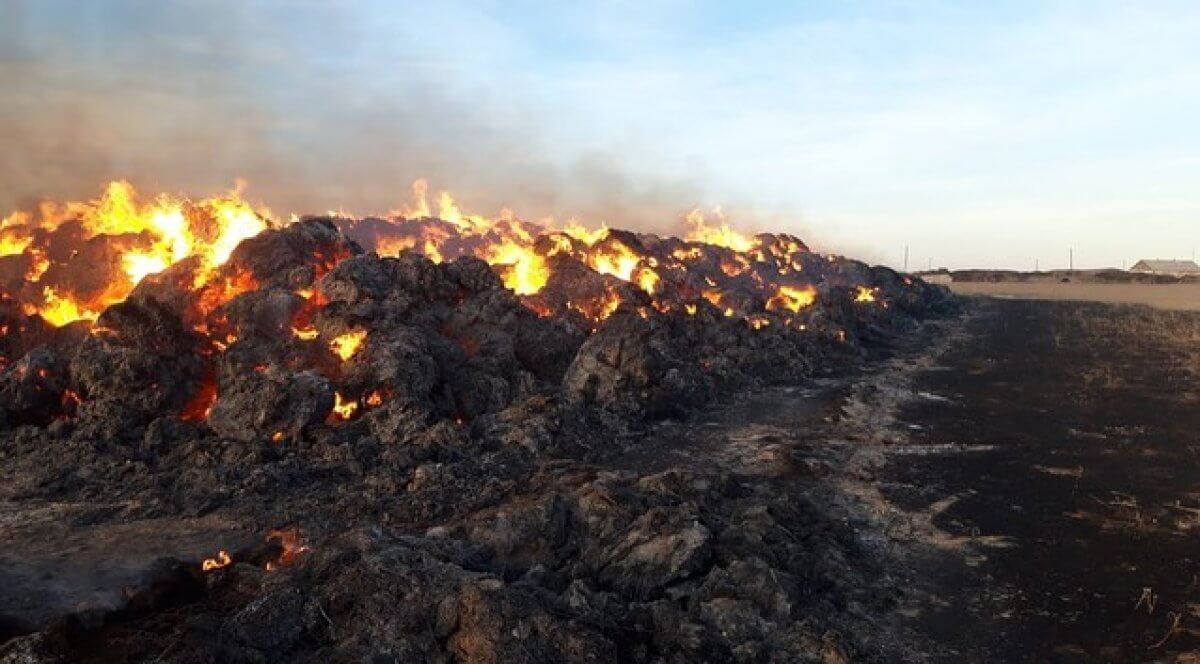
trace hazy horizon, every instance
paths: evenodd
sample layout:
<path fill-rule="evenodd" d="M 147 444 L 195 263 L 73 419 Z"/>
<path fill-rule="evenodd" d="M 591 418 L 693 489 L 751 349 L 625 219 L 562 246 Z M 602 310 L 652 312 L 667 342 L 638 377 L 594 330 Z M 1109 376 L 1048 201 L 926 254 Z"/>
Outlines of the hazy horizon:
<path fill-rule="evenodd" d="M 1144 258 L 1191 258 L 1200 235 L 1200 136 L 1189 129 L 1200 108 L 1200 6 L 1189 3 L 1017 2 L 991 8 L 962 3 L 813 3 L 800 10 L 769 1 L 733 8 L 717 3 L 611 3 L 548 8 L 536 3 L 456 3 L 398 8 L 392 3 L 259 2 L 111 3 L 0 0 L 0 139 L 0 210 L 24 207 L 41 197 L 95 197 L 106 179 L 131 178 L 144 190 L 212 194 L 245 177 L 249 196 L 282 214 L 343 208 L 358 214 L 388 210 L 406 202 L 413 178 L 456 193 L 467 210 L 491 214 L 506 206 L 532 219 L 551 215 L 667 232 L 688 208 L 721 205 L 740 229 L 794 232 L 815 245 L 900 267 L 909 245 L 909 267 L 1065 268 L 1073 246 L 1076 268 L 1120 267 Z"/>

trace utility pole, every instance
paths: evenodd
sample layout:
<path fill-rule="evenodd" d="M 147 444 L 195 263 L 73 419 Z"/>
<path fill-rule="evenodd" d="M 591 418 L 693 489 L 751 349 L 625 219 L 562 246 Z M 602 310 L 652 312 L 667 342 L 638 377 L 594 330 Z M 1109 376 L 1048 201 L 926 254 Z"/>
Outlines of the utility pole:
<path fill-rule="evenodd" d="M 1073 250 L 1073 246 L 1069 250 L 1069 271 L 1074 271 Z"/>
<path fill-rule="evenodd" d="M 1035 259 L 1035 272 L 1040 272 L 1040 264 L 1039 259 Z"/>
<path fill-rule="evenodd" d="M 909 245 L 905 243 L 904 252 L 904 272 L 908 272 L 909 260 Z"/>

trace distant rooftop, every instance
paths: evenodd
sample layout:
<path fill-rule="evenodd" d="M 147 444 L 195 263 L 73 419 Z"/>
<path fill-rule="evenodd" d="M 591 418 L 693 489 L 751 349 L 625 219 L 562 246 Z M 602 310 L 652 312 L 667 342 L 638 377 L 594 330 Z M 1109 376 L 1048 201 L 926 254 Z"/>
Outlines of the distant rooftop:
<path fill-rule="evenodd" d="M 1134 264 L 1129 270 L 1133 272 L 1161 273 L 1172 274 L 1200 274 L 1200 266 L 1194 260 L 1152 259 L 1143 259 Z"/>

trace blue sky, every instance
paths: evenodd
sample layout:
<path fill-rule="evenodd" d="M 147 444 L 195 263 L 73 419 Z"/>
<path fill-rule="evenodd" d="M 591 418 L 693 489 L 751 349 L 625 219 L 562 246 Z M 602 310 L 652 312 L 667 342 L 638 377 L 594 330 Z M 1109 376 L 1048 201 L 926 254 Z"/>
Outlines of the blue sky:
<path fill-rule="evenodd" d="M 408 181 L 421 175 L 456 192 L 468 208 L 486 212 L 508 205 L 530 217 L 570 215 L 647 229 L 670 230 L 686 208 L 720 205 L 748 229 L 792 230 L 818 245 L 896 265 L 910 244 L 912 266 L 1048 267 L 1064 264 L 1073 245 L 1079 266 L 1117 265 L 1144 257 L 1189 256 L 1200 230 L 1200 4 L 1179 2 L 953 2 L 696 3 L 674 2 L 540 3 L 250 2 L 78 2 L 0 0 L 0 136 L 10 149 L 0 152 L 0 203 L 9 205 L 41 195 L 88 195 L 104 177 L 130 176 L 144 187 L 207 193 L 243 176 L 251 194 L 280 211 L 383 211 L 402 202 Z"/>

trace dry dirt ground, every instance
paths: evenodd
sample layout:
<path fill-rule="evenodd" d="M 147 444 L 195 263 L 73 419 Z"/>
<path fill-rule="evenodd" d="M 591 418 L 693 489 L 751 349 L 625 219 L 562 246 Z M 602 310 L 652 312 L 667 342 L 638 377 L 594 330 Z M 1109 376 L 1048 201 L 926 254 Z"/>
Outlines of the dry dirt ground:
<path fill-rule="evenodd" d="M 947 285 L 956 293 L 963 295 L 982 295 L 1022 299 L 1090 301 L 1118 304 L 1142 304 L 1169 310 L 1200 311 L 1200 283 L 1168 284 L 1114 283 L 999 282 L 954 282 Z"/>

